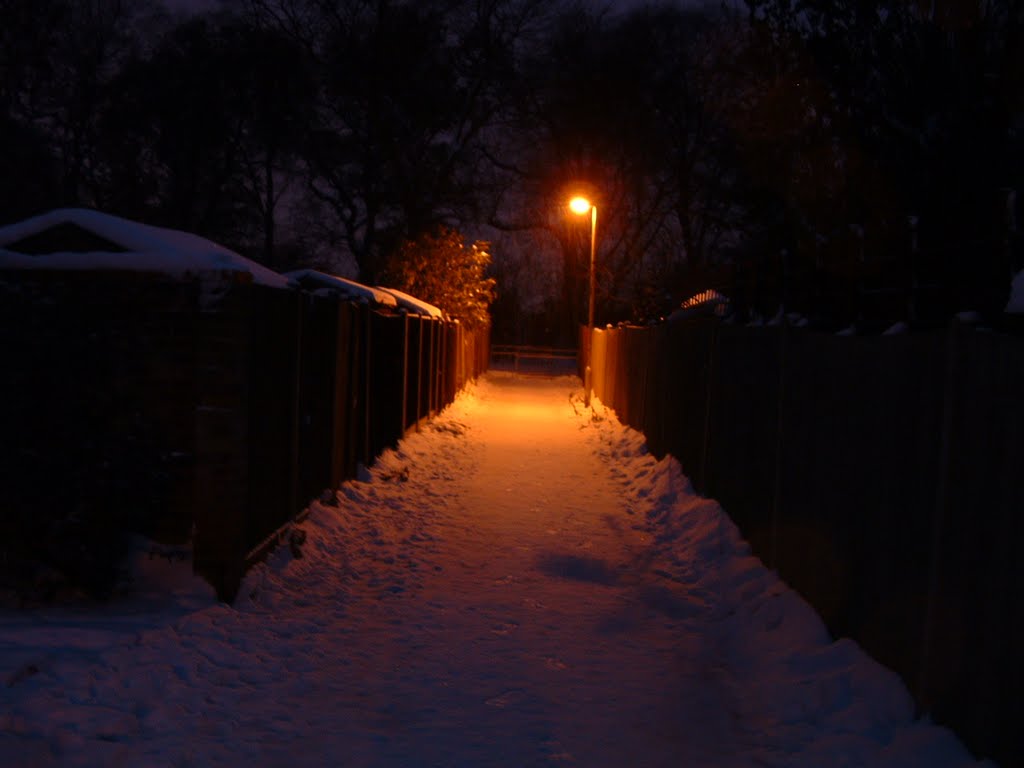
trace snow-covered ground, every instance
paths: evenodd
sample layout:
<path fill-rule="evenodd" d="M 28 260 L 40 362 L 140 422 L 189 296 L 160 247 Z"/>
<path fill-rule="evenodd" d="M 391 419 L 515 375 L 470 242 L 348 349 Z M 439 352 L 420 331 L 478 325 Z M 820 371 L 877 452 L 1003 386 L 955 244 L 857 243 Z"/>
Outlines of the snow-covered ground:
<path fill-rule="evenodd" d="M 876 766 L 941 768 L 976 764 L 950 731 L 914 719 L 911 700 L 900 680 L 848 641 L 831 642 L 816 614 L 757 560 L 717 503 L 694 496 L 674 459 L 655 461 L 639 436 L 600 407 L 584 411 L 575 379 L 522 378 L 493 372 L 420 433 L 409 436 L 361 479 L 340 489 L 336 506 L 315 503 L 302 527 L 308 535 L 299 559 L 285 546 L 248 576 L 236 606 L 221 605 L 185 565 L 141 556 L 138 594 L 105 607 L 66 606 L 0 615 L 0 766 L 638 766 Z"/>

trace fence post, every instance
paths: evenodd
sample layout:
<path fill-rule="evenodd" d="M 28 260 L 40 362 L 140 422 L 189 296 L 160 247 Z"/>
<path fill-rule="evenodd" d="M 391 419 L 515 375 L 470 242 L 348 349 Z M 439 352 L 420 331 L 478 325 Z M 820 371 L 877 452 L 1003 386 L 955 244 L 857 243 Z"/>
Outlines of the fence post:
<path fill-rule="evenodd" d="M 958 350 L 959 323 L 955 318 L 947 332 L 947 341 L 943 395 L 942 416 L 936 484 L 936 491 L 931 530 L 926 608 L 922 633 L 917 684 L 917 700 L 926 707 L 928 701 L 927 690 L 933 630 L 939 597 L 940 548 L 942 544 L 948 498 L 948 473 L 950 462 L 954 407 L 956 395 L 955 378 Z"/>
<path fill-rule="evenodd" d="M 449 378 L 447 365 L 448 363 L 448 348 L 449 326 L 447 321 L 442 321 L 439 339 L 440 364 L 439 369 L 439 410 L 448 404 Z"/>
<path fill-rule="evenodd" d="M 290 504 L 289 517 L 293 517 L 306 506 L 307 499 L 300 499 L 299 476 L 300 435 L 302 414 L 301 408 L 304 329 L 304 322 L 312 311 L 312 302 L 305 294 L 297 293 L 294 297 L 294 305 L 293 318 L 295 323 L 294 346 L 292 357 L 294 366 L 292 388 L 290 471 L 290 483 L 289 494 Z"/>
<path fill-rule="evenodd" d="M 361 361 L 363 355 L 360 322 L 364 315 L 358 304 L 347 304 L 347 337 L 348 341 L 347 360 L 347 376 L 348 396 L 346 407 L 345 445 L 346 455 L 346 470 L 351 478 L 356 475 L 359 459 L 361 426 L 359 416 L 359 409 L 362 405 L 363 399 L 361 392 Z"/>
<path fill-rule="evenodd" d="M 403 310 L 403 327 L 402 384 L 401 407 L 401 428 L 403 435 L 408 426 L 408 404 L 409 358 L 409 325 L 408 312 Z"/>
<path fill-rule="evenodd" d="M 457 384 L 456 391 L 460 391 L 466 383 L 465 356 L 464 338 L 465 334 L 464 328 L 461 322 L 456 325 L 456 344 Z"/>
<path fill-rule="evenodd" d="M 193 424 L 195 460 L 193 475 L 193 496 L 196 500 L 193 568 L 215 588 L 219 600 L 228 603 L 233 602 L 244 574 L 246 513 L 249 499 L 250 462 L 248 449 L 250 434 L 252 338 L 249 329 L 252 297 L 248 287 L 222 274 L 207 276 L 208 283 L 201 285 L 200 302 L 208 295 L 216 296 L 223 290 L 224 294 L 215 308 L 200 308 L 199 331 L 197 338 L 197 398 Z"/>
<path fill-rule="evenodd" d="M 442 410 L 447 404 L 447 395 L 448 389 L 447 360 L 448 320 L 441 320 L 439 325 L 438 344 L 438 411 Z"/>
<path fill-rule="evenodd" d="M 438 368 L 437 357 L 438 325 L 440 321 L 432 317 L 430 321 L 430 340 L 429 357 L 428 406 L 428 415 L 432 417 L 436 413 L 437 399 L 437 374 Z"/>
<path fill-rule="evenodd" d="M 424 334 L 424 321 L 422 317 L 418 317 L 419 332 L 419 336 L 417 368 L 417 384 L 416 415 L 416 431 L 420 433 L 420 420 L 422 416 L 422 400 L 423 356 Z"/>
<path fill-rule="evenodd" d="M 648 369 L 650 360 L 649 352 L 651 328 L 645 326 L 635 335 L 640 342 L 638 351 L 634 351 L 634 361 L 642 356 L 642 363 L 640 367 L 642 372 L 638 395 L 635 387 L 632 399 L 637 411 L 632 417 L 636 429 L 643 431 L 646 427 L 646 393 L 649 373 Z"/>
<path fill-rule="evenodd" d="M 701 454 L 701 474 L 699 491 L 703 494 L 709 494 L 708 481 L 708 468 L 709 444 L 711 439 L 712 417 L 714 397 L 715 376 L 717 357 L 718 339 L 720 326 L 717 322 L 712 328 L 711 337 L 709 341 L 707 360 L 705 413 L 704 424 L 704 436 Z"/>
<path fill-rule="evenodd" d="M 371 393 L 372 373 L 372 311 L 369 304 L 365 304 L 363 313 L 365 326 L 364 333 L 365 340 L 364 349 L 365 366 L 364 375 L 364 420 L 363 451 L 364 461 L 367 466 L 372 463 L 371 446 L 371 405 L 372 397 Z"/>
<path fill-rule="evenodd" d="M 779 551 L 780 519 L 782 512 L 782 485 L 785 433 L 786 372 L 788 344 L 788 335 L 786 323 L 779 325 L 779 366 L 777 404 L 776 449 L 774 473 L 774 484 L 770 526 L 769 547 L 769 566 L 779 571 Z"/>

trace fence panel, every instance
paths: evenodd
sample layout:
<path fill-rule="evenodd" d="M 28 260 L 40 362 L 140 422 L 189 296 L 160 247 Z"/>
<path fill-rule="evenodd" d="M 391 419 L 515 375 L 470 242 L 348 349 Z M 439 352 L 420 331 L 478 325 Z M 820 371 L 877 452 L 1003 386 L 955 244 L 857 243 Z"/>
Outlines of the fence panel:
<path fill-rule="evenodd" d="M 429 354 L 430 350 L 429 321 L 426 317 L 417 316 L 410 319 L 410 349 L 415 349 L 415 354 L 412 358 L 410 388 L 415 394 L 413 413 L 414 423 L 426 418 L 429 412 Z"/>
<path fill-rule="evenodd" d="M 331 487 L 336 487 L 345 480 L 356 476 L 358 448 L 358 430 L 359 418 L 358 409 L 359 376 L 358 309 L 350 302 L 339 302 L 337 308 L 335 347 L 332 357 L 334 370 L 334 406 L 331 475 Z"/>
<path fill-rule="evenodd" d="M 249 483 L 246 516 L 247 523 L 244 539 L 247 549 L 253 549 L 301 509 L 297 500 L 297 461 L 299 356 L 302 338 L 301 311 L 301 293 L 247 285 L 249 330 L 248 414 Z"/>
<path fill-rule="evenodd" d="M 302 326 L 300 338 L 300 359 L 298 415 L 298 454 L 296 460 L 299 475 L 296 501 L 302 506 L 310 499 L 319 497 L 323 491 L 335 485 L 334 454 L 337 426 L 337 394 L 344 389 L 337 380 L 338 373 L 339 299 L 333 296 L 304 295 L 302 303 Z"/>
<path fill-rule="evenodd" d="M 593 329 L 590 346 L 591 382 L 593 392 L 602 402 L 606 402 L 607 392 L 606 384 L 607 378 L 607 347 L 608 331 L 600 329 Z"/>
<path fill-rule="evenodd" d="M 886 663 L 905 664 L 912 658 L 912 650 L 896 639 L 920 636 L 923 579 L 929 558 L 919 532 L 930 528 L 934 494 L 925 489 L 933 486 L 942 392 L 942 336 L 914 335 L 890 338 L 849 338 L 783 331 L 784 376 L 780 425 L 780 473 L 775 506 L 779 516 L 774 541 L 775 565 L 817 608 L 835 634 L 857 634 L 870 622 L 875 626 Z"/>
<path fill-rule="evenodd" d="M 619 398 L 620 386 L 623 376 L 623 371 L 620 365 L 621 353 L 621 331 L 616 328 L 608 328 L 606 332 L 605 365 L 604 375 L 605 379 L 606 400 L 602 399 L 608 406 L 617 409 L 621 408 L 621 403 Z"/>
<path fill-rule="evenodd" d="M 951 416 L 948 465 L 935 542 L 934 594 L 921 675 L 922 698 L 940 722 L 955 723 L 968 742 L 1009 766 L 1024 763 L 1024 746 L 1019 727 L 1024 711 L 1019 694 L 1024 678 L 1020 649 L 1024 643 L 1024 540 L 1020 515 L 1024 505 L 1024 420 L 1024 344 L 1016 338 L 957 328 L 952 335 L 954 398 Z"/>
<path fill-rule="evenodd" d="M 667 403 L 669 388 L 668 364 L 666 360 L 668 353 L 665 326 L 660 324 L 649 329 L 645 334 L 649 337 L 644 364 L 646 384 L 643 395 L 644 399 L 643 406 L 644 415 L 642 429 L 647 436 L 649 447 L 653 454 L 661 458 L 666 452 L 667 436 L 670 426 L 667 409 L 662 406 Z"/>
<path fill-rule="evenodd" d="M 772 553 L 773 509 L 777 479 L 780 366 L 780 342 L 777 329 L 749 329 L 722 324 L 715 341 L 713 364 L 710 368 L 712 396 L 705 453 L 707 466 L 704 492 L 718 499 L 739 526 L 755 551 L 771 566 L 774 560 Z"/>
<path fill-rule="evenodd" d="M 47 270 L 31 273 L 17 271 L 0 273 L 0 342 L 5 359 L 0 386 L 0 589 L 35 589 L 23 579 L 39 562 L 64 575 L 71 584 L 101 593 L 114 586 L 120 537 L 111 531 L 134 530 L 169 544 L 187 540 L 191 527 L 196 355 L 196 308 L 199 303 L 199 280 L 181 281 L 139 273 L 105 272 L 101 274 Z"/>
<path fill-rule="evenodd" d="M 630 368 L 635 372 L 629 382 L 628 391 L 628 404 L 630 415 L 630 426 L 638 430 L 642 430 L 646 421 L 646 413 L 645 409 L 649 375 L 649 347 L 655 342 L 651 335 L 646 329 L 628 328 L 625 333 L 631 337 L 627 344 L 630 355 Z"/>
<path fill-rule="evenodd" d="M 697 488 L 703 490 L 704 484 L 703 460 L 709 401 L 710 350 L 713 339 L 713 325 L 702 323 L 668 324 L 666 342 L 670 390 L 665 410 L 667 423 L 673 425 L 666 439 L 666 449 L 679 459 L 686 473 Z"/>
<path fill-rule="evenodd" d="M 445 381 L 444 400 L 446 405 L 453 402 L 461 385 L 460 374 L 461 363 L 459 353 L 460 348 L 461 328 L 460 324 L 451 324 L 446 326 L 445 339 Z"/>
<path fill-rule="evenodd" d="M 1024 678 L 1019 648 L 1024 642 L 1024 545 L 1020 512 L 1024 491 L 1024 346 L 1019 339 L 955 327 L 952 331 L 869 338 L 827 336 L 784 327 L 746 328 L 697 319 L 649 329 L 595 330 L 592 339 L 595 393 L 629 425 L 645 427 L 652 450 L 673 452 L 699 491 L 716 497 L 741 528 L 756 553 L 812 603 L 835 634 L 849 634 L 878 659 L 897 671 L 934 718 L 957 729 L 971 748 L 1011 765 L 1022 761 L 1024 750 L 1017 725 L 1024 714 L 1018 693 Z"/>
<path fill-rule="evenodd" d="M 389 315 L 373 312 L 370 317 L 372 336 L 370 384 L 372 391 L 369 410 L 370 416 L 370 461 L 387 448 L 394 446 L 405 431 L 401 423 L 402 407 L 402 381 L 404 365 L 403 353 L 404 347 L 405 319 L 399 315 Z"/>
<path fill-rule="evenodd" d="M 486 372 L 488 368 L 490 356 L 489 351 L 491 330 L 489 325 L 481 329 L 474 331 L 476 350 L 476 363 L 474 376 L 480 375 Z"/>
<path fill-rule="evenodd" d="M 405 410 L 404 429 L 408 429 L 417 423 L 422 415 L 420 392 L 422 383 L 421 338 L 422 317 L 410 315 L 405 316 Z"/>

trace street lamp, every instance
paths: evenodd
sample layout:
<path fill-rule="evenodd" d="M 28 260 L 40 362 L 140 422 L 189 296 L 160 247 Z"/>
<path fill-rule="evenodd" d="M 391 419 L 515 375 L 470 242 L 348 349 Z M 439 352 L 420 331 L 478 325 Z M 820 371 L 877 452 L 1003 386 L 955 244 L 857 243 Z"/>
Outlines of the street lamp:
<path fill-rule="evenodd" d="M 585 391 L 585 405 L 589 407 L 591 399 L 592 379 L 591 363 L 594 321 L 595 295 L 595 258 L 596 236 L 597 208 L 591 201 L 584 197 L 578 196 L 569 200 L 569 207 L 572 212 L 579 215 L 591 214 L 591 228 L 589 274 L 588 319 L 587 323 L 588 343 L 584 385 Z"/>

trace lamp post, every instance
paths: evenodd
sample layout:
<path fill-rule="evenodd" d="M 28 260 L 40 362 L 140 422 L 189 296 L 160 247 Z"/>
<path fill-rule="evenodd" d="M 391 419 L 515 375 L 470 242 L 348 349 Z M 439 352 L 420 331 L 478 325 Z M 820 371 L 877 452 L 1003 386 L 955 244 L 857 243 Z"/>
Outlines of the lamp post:
<path fill-rule="evenodd" d="M 588 211 L 591 215 L 591 226 L 589 276 L 588 321 L 587 319 L 588 345 L 584 380 L 585 398 L 585 405 L 589 406 L 591 401 L 592 381 L 592 371 L 591 366 L 594 320 L 595 298 L 595 260 L 597 209 L 593 203 L 585 197 L 578 196 L 571 199 L 569 203 L 570 210 L 577 215 L 585 215 Z"/>

